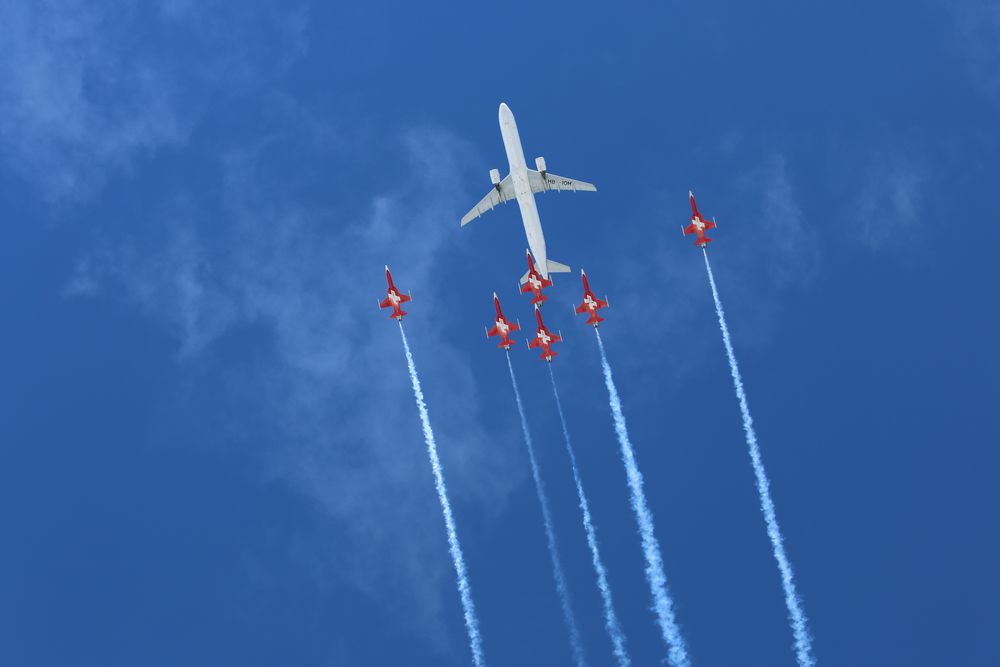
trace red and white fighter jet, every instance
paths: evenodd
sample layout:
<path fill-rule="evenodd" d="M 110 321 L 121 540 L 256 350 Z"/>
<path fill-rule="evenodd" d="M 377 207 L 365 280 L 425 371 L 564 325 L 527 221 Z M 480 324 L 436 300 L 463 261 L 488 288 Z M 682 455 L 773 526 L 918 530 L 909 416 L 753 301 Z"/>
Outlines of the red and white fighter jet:
<path fill-rule="evenodd" d="M 555 343 L 562 342 L 561 336 L 556 334 L 552 334 L 545 326 L 543 322 L 539 307 L 535 305 L 535 312 L 538 325 L 535 337 L 528 343 L 528 348 L 533 348 L 542 347 L 542 353 L 540 358 L 550 362 L 557 353 L 550 348 Z"/>
<path fill-rule="evenodd" d="M 401 294 L 394 285 L 391 274 L 387 265 L 385 271 L 388 284 L 387 297 L 379 303 L 379 307 L 383 309 L 389 307 L 393 308 L 390 318 L 400 321 L 407 313 L 400 308 L 401 304 L 413 300 L 409 294 Z"/>
<path fill-rule="evenodd" d="M 589 313 L 589 317 L 586 323 L 595 327 L 605 319 L 598 315 L 597 311 L 609 305 L 608 301 L 596 298 L 590 289 L 588 281 L 584 271 L 581 269 L 581 276 L 585 292 L 582 303 L 575 309 L 576 314 Z"/>
<path fill-rule="evenodd" d="M 690 224 L 686 227 L 682 227 L 683 235 L 696 234 L 695 245 L 703 248 L 713 240 L 705 235 L 705 230 L 717 227 L 715 220 L 705 220 L 698 211 L 693 193 L 689 191 L 690 202 L 692 209 L 692 216 Z"/>
<path fill-rule="evenodd" d="M 487 337 L 500 336 L 501 340 L 497 347 L 509 350 L 516 342 L 509 337 L 510 333 L 520 330 L 519 323 L 512 323 L 508 321 L 502 313 L 499 299 L 494 291 L 493 297 L 496 313 L 495 325 L 491 328 L 487 330 Z"/>
<path fill-rule="evenodd" d="M 542 292 L 543 288 L 553 285 L 552 281 L 538 272 L 529 249 L 526 251 L 528 267 L 527 278 L 519 290 L 523 293 L 532 292 L 534 296 L 531 303 L 537 305 L 542 303 L 548 298 Z"/>

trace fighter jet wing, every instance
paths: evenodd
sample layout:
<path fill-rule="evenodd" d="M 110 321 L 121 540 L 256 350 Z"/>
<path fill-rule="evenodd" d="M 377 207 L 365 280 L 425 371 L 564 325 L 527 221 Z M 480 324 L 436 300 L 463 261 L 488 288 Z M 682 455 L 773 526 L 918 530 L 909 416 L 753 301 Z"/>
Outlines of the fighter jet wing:
<path fill-rule="evenodd" d="M 496 206 L 516 198 L 511 176 L 508 174 L 505 178 L 500 181 L 486 196 L 461 219 L 461 226 L 463 226 L 485 213 L 491 210 Z"/>
<path fill-rule="evenodd" d="M 596 187 L 593 184 L 577 180 L 556 175 L 549 172 L 541 173 L 537 171 L 529 169 L 528 172 L 530 185 L 533 193 L 538 193 L 550 190 L 589 191 L 596 191 Z"/>

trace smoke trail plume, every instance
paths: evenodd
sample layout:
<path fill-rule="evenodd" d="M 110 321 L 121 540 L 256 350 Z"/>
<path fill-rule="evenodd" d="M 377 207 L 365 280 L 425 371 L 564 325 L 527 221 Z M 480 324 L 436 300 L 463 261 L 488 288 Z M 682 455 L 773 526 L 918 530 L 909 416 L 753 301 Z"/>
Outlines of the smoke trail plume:
<path fill-rule="evenodd" d="M 773 554 L 780 572 L 786 605 L 793 633 L 797 660 L 800 667 L 813 667 L 816 663 L 812 654 L 811 639 L 806 618 L 794 581 L 793 572 L 783 544 L 783 537 L 778 524 L 774 504 L 769 493 L 769 481 L 765 470 L 749 410 L 746 396 L 714 277 L 707 255 L 707 250 L 702 248 L 723 340 L 742 417 L 746 440 L 749 450 L 768 534 L 772 545 Z"/>
<path fill-rule="evenodd" d="M 548 501 L 534 451 L 522 402 L 508 350 L 507 359 L 513 389 L 516 401 L 537 495 L 541 508 L 549 553 L 552 563 L 553 573 L 565 621 L 569 635 L 571 648 L 576 666 L 583 667 L 586 663 L 580 633 L 572 607 L 570 596 L 560 558 Z"/>
<path fill-rule="evenodd" d="M 585 495 L 567 425 L 563 412 L 551 364 L 548 367 L 557 409 L 563 432 L 566 448 L 571 464 L 588 545 L 591 553 L 592 561 L 597 577 L 597 582 L 602 598 L 606 629 L 613 645 L 613 649 L 619 667 L 629 667 L 631 662 L 625 646 L 625 637 L 615 613 L 610 585 L 607 579 L 607 572 L 600 555 L 595 528 L 590 515 L 589 504 Z"/>
<path fill-rule="evenodd" d="M 401 320 L 399 326 L 412 386 L 422 425 L 423 433 L 435 480 L 435 484 L 446 527 L 450 553 L 456 571 L 457 581 L 464 613 L 464 617 L 475 667 L 485 667 L 483 652 L 478 620 L 467 575 L 466 568 L 447 492 L 442 468 L 438 456 L 435 438 L 431 427 L 427 408 L 414 362 Z"/>
<path fill-rule="evenodd" d="M 639 526 L 641 541 L 646 563 L 645 573 L 653 599 L 653 606 L 663 638 L 668 648 L 668 659 L 672 667 L 690 667 L 690 660 L 685 643 L 675 619 L 672 602 L 667 587 L 666 577 L 659 545 L 655 535 L 653 517 L 648 507 L 643 488 L 643 481 L 629 437 L 619 397 L 599 331 L 595 327 L 595 332 L 599 346 L 605 383 L 608 391 L 611 410 L 631 493 L 631 504 Z"/>

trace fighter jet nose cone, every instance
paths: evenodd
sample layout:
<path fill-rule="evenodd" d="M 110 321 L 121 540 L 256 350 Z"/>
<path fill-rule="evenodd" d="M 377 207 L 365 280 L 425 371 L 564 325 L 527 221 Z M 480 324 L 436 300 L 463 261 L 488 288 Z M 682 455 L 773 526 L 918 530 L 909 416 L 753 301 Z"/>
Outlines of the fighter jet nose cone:
<path fill-rule="evenodd" d="M 493 292 L 493 298 L 496 299 L 497 299 L 497 295 L 496 292 Z"/>
<path fill-rule="evenodd" d="M 387 271 L 388 273 L 389 270 L 387 265 L 385 265 L 385 271 Z"/>
<path fill-rule="evenodd" d="M 693 193 L 690 189 L 689 191 L 689 197 L 692 198 L 693 198 Z"/>

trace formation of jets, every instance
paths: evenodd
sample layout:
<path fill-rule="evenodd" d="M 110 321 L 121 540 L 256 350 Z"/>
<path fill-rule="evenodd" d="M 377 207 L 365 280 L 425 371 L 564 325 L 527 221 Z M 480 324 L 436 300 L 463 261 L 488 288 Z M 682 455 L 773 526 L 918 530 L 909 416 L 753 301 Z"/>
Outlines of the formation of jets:
<path fill-rule="evenodd" d="M 516 124 L 511 109 L 501 102 L 499 113 L 501 133 L 509 164 L 509 174 L 501 179 L 497 168 L 489 171 L 493 187 L 486 196 L 461 219 L 461 227 L 500 204 L 517 199 L 529 247 L 526 251 L 527 271 L 519 280 L 520 293 L 531 294 L 537 323 L 535 336 L 528 341 L 528 348 L 541 348 L 540 358 L 550 363 L 557 354 L 551 346 L 563 340 L 561 334 L 552 334 L 544 324 L 540 307 L 548 298 L 542 291 L 554 284 L 549 274 L 569 272 L 571 268 L 547 258 L 546 247 L 534 195 L 551 190 L 597 191 L 593 184 L 555 175 L 547 171 L 544 157 L 535 158 L 536 171 L 527 167 Z M 508 320 L 502 312 L 499 298 L 494 291 L 493 298 L 496 314 L 493 326 L 486 330 L 487 337 L 500 337 L 499 348 L 509 351 L 516 343 L 510 334 L 521 329 L 519 323 Z M 598 299 L 591 290 L 586 273 L 580 270 L 584 293 L 580 305 L 575 307 L 575 314 L 587 314 L 586 324 L 596 327 L 605 320 L 597 312 L 609 306 L 608 299 Z M 688 192 L 692 213 L 689 224 L 681 227 L 684 235 L 695 234 L 695 246 L 704 248 L 713 240 L 705 235 L 706 230 L 716 228 L 715 219 L 707 220 L 699 213 L 693 192 Z M 394 285 L 391 274 L 386 265 L 387 297 L 379 303 L 380 308 L 392 308 L 391 319 L 401 320 L 407 313 L 400 308 L 401 304 L 411 301 L 411 296 L 400 292 Z"/>

